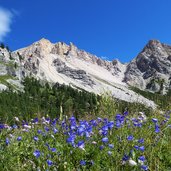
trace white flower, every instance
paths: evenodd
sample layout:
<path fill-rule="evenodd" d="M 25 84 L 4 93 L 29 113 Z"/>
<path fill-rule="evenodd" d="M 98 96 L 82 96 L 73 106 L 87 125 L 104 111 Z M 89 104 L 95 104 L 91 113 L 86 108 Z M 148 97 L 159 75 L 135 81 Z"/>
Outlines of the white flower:
<path fill-rule="evenodd" d="M 19 118 L 18 117 L 14 117 L 15 121 L 19 122 Z"/>
<path fill-rule="evenodd" d="M 29 125 L 23 125 L 23 127 L 27 129 L 31 129 L 31 126 Z"/>
<path fill-rule="evenodd" d="M 145 163 L 141 160 L 138 160 L 138 163 L 142 165 Z"/>
<path fill-rule="evenodd" d="M 97 142 L 96 141 L 92 141 L 92 144 L 97 144 Z"/>
<path fill-rule="evenodd" d="M 9 134 L 9 137 L 13 138 L 14 136 L 15 135 Z"/>
<path fill-rule="evenodd" d="M 66 169 L 67 162 L 64 162 L 64 168 Z"/>
<path fill-rule="evenodd" d="M 50 123 L 50 120 L 47 121 L 46 119 L 45 123 L 48 124 Z"/>
<path fill-rule="evenodd" d="M 133 160 L 131 159 L 130 158 L 128 162 L 130 166 L 137 166 L 137 163 Z"/>
<path fill-rule="evenodd" d="M 55 138 L 54 135 L 51 134 L 51 137 L 54 139 Z"/>
<path fill-rule="evenodd" d="M 42 122 L 45 122 L 45 117 L 42 117 Z"/>

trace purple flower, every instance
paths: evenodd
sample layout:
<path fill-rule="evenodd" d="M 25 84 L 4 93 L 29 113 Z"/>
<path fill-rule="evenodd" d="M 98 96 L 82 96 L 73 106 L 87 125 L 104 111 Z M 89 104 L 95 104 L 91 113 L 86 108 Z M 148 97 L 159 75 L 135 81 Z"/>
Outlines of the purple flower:
<path fill-rule="evenodd" d="M 163 121 L 159 124 L 162 126 L 169 120 L 164 119 L 166 120 L 161 120 Z"/>
<path fill-rule="evenodd" d="M 109 126 L 105 125 L 102 127 L 102 131 L 108 131 L 108 127 Z"/>
<path fill-rule="evenodd" d="M 50 166 L 54 163 L 52 161 L 48 159 L 47 162 L 48 166 Z"/>
<path fill-rule="evenodd" d="M 107 118 L 104 118 L 103 121 L 105 124 L 109 121 L 108 120 Z"/>
<path fill-rule="evenodd" d="M 77 132 L 77 133 L 79 136 L 83 136 L 84 134 L 85 129 L 83 128 L 85 127 L 82 126 L 78 127 Z"/>
<path fill-rule="evenodd" d="M 55 126 L 56 124 L 56 119 L 54 119 L 51 123 L 52 126 Z"/>
<path fill-rule="evenodd" d="M 144 146 L 141 146 L 140 145 L 139 150 L 143 152 L 145 149 L 145 147 Z"/>
<path fill-rule="evenodd" d="M 33 121 L 33 123 L 38 123 L 38 118 L 35 118 Z"/>
<path fill-rule="evenodd" d="M 36 135 L 34 138 L 34 141 L 38 141 L 39 139 Z"/>
<path fill-rule="evenodd" d="M 73 115 L 70 119 L 69 117 L 70 122 L 75 122 L 76 120 L 76 119 Z"/>
<path fill-rule="evenodd" d="M 142 127 L 142 123 L 141 123 L 137 121 L 133 121 L 133 125 L 136 127 Z"/>
<path fill-rule="evenodd" d="M 104 146 L 102 145 L 98 148 L 101 150 L 105 149 L 104 148 Z"/>
<path fill-rule="evenodd" d="M 0 129 L 4 129 L 5 128 L 4 124 L 0 124 Z"/>
<path fill-rule="evenodd" d="M 108 148 L 114 148 L 114 145 L 112 144 L 107 145 L 110 147 Z"/>
<path fill-rule="evenodd" d="M 160 132 L 160 128 L 159 125 L 155 124 L 155 133 L 159 133 Z"/>
<path fill-rule="evenodd" d="M 22 139 L 22 137 L 20 135 L 17 139 L 17 141 L 21 141 Z"/>
<path fill-rule="evenodd" d="M 78 148 L 79 148 L 83 149 L 85 145 L 83 140 L 79 141 L 78 142 L 77 144 Z"/>
<path fill-rule="evenodd" d="M 108 132 L 109 131 L 103 131 L 100 133 L 104 136 L 107 136 Z"/>
<path fill-rule="evenodd" d="M 108 151 L 108 155 L 111 155 L 113 153 L 110 151 Z"/>
<path fill-rule="evenodd" d="M 129 159 L 130 157 L 129 156 L 125 154 L 122 159 L 124 161 L 130 160 Z"/>
<path fill-rule="evenodd" d="M 12 127 L 13 129 L 17 129 L 18 127 L 18 126 L 14 124 Z"/>
<path fill-rule="evenodd" d="M 114 121 L 110 121 L 110 123 L 109 121 L 107 125 L 109 129 L 112 129 L 114 126 Z"/>
<path fill-rule="evenodd" d="M 122 116 L 120 115 L 122 114 L 117 114 L 115 117 L 116 120 L 120 120 Z"/>
<path fill-rule="evenodd" d="M 42 133 L 42 130 L 38 129 L 40 130 L 37 130 L 37 133 L 40 134 Z"/>
<path fill-rule="evenodd" d="M 98 122 L 102 122 L 102 118 L 99 117 L 97 118 Z"/>
<path fill-rule="evenodd" d="M 143 144 L 144 143 L 144 139 L 142 138 L 138 140 L 138 143 Z"/>
<path fill-rule="evenodd" d="M 91 125 L 96 126 L 97 126 L 97 121 L 96 120 L 92 120 L 90 121 Z"/>
<path fill-rule="evenodd" d="M 125 116 L 126 116 L 130 113 L 127 111 L 126 111 L 122 114 Z"/>
<path fill-rule="evenodd" d="M 71 136 L 67 138 L 66 142 L 70 144 L 74 144 L 75 138 L 74 136 Z"/>
<path fill-rule="evenodd" d="M 142 156 L 138 157 L 138 159 L 144 162 L 145 160 L 145 156 Z"/>
<path fill-rule="evenodd" d="M 81 166 L 85 166 L 86 165 L 86 161 L 85 160 L 81 160 L 80 163 Z"/>
<path fill-rule="evenodd" d="M 107 143 L 109 141 L 107 137 L 103 137 L 105 138 L 102 138 L 102 142 L 105 143 Z"/>
<path fill-rule="evenodd" d="M 52 153 L 53 152 L 56 152 L 56 148 L 51 148 Z"/>
<path fill-rule="evenodd" d="M 90 137 L 90 133 L 86 131 L 85 134 L 86 138 L 89 138 Z"/>
<path fill-rule="evenodd" d="M 40 157 L 41 154 L 39 150 L 35 150 L 33 153 L 33 154 L 36 158 Z"/>
<path fill-rule="evenodd" d="M 91 127 L 90 125 L 86 130 L 87 132 L 92 133 L 93 129 L 92 125 Z"/>
<path fill-rule="evenodd" d="M 58 131 L 58 129 L 54 128 L 53 131 L 55 135 Z"/>
<path fill-rule="evenodd" d="M 121 127 L 121 122 L 118 120 L 116 120 L 116 127 L 119 128 Z"/>
<path fill-rule="evenodd" d="M 9 145 L 10 141 L 9 138 L 6 138 L 6 145 Z"/>
<path fill-rule="evenodd" d="M 142 165 L 141 168 L 142 169 L 145 171 L 149 170 L 148 169 L 148 166 L 144 165 Z"/>
<path fill-rule="evenodd" d="M 46 126 L 44 127 L 45 131 L 49 132 L 47 131 L 51 130 Z"/>
<path fill-rule="evenodd" d="M 137 150 L 140 148 L 138 147 L 140 146 L 136 145 L 133 147 Z"/>
<path fill-rule="evenodd" d="M 70 125 L 70 129 L 73 130 L 77 129 L 76 128 L 76 125 Z"/>
<path fill-rule="evenodd" d="M 128 141 L 131 141 L 135 138 L 131 135 L 129 135 L 127 138 Z"/>
<path fill-rule="evenodd" d="M 152 118 L 152 122 L 157 123 L 158 121 L 158 119 L 154 118 Z"/>

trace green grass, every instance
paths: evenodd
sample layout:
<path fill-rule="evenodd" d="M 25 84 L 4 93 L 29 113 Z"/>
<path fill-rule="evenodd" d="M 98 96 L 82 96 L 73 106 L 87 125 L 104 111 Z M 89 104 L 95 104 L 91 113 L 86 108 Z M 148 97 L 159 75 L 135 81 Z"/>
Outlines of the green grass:
<path fill-rule="evenodd" d="M 18 86 L 17 88 L 14 84 L 9 83 L 7 80 L 10 79 L 16 80 L 16 78 L 12 76 L 8 75 L 3 75 L 1 76 L 0 77 L 0 83 L 5 85 L 9 88 L 13 90 L 18 90 Z"/>
<path fill-rule="evenodd" d="M 8 86 L 9 83 L 6 81 L 9 79 L 13 79 L 13 77 L 9 75 L 1 75 L 0 78 L 0 83 Z"/>
<path fill-rule="evenodd" d="M 0 170 L 5 171 L 14 171 L 37 170 L 65 170 L 69 171 L 82 170 L 91 170 L 98 171 L 102 170 L 109 171 L 140 171 L 141 165 L 138 161 L 138 157 L 143 156 L 146 158 L 144 165 L 147 165 L 149 171 L 166 171 L 171 169 L 171 148 L 170 144 L 171 140 L 171 128 L 167 125 L 171 125 L 171 121 L 169 118 L 165 124 L 160 123 L 171 115 L 160 115 L 156 113 L 152 116 L 147 118 L 147 120 L 143 122 L 141 127 L 135 127 L 131 119 L 139 116 L 132 116 L 128 115 L 124 120 L 125 121 L 120 128 L 115 125 L 115 126 L 107 131 L 107 135 L 104 136 L 99 134 L 99 130 L 108 124 L 103 121 L 99 123 L 96 117 L 96 125 L 92 126 L 92 133 L 90 137 L 86 139 L 85 135 L 78 135 L 78 128 L 83 125 L 87 128 L 91 125 L 92 121 L 84 121 L 84 123 L 77 123 L 77 127 L 72 131 L 76 133 L 75 142 L 74 140 L 76 146 L 74 147 L 66 141 L 69 136 L 68 132 L 71 129 L 66 129 L 67 126 L 76 125 L 68 120 L 64 121 L 58 121 L 52 125 L 47 122 L 45 123 L 40 122 L 37 124 L 28 124 L 33 126 L 27 132 L 22 129 L 21 121 L 20 123 L 16 122 L 19 127 L 15 129 L 3 129 L 0 133 Z M 124 165 L 122 159 L 124 155 L 128 155 L 133 160 L 137 163 L 137 166 L 130 166 L 128 160 Z M 155 123 L 152 122 L 152 118 L 157 118 L 160 126 L 160 132 L 156 133 L 155 130 Z M 85 144 L 84 148 L 78 148 L 77 143 L 81 140 L 83 140 Z M 135 145 L 146 147 L 144 151 L 134 149 Z M 34 154 L 35 150 L 40 150 L 40 156 L 35 158 Z M 103 137 L 108 137 L 108 142 L 103 144 L 102 140 Z M 109 117 L 109 121 L 115 121 L 115 115 Z M 133 140 L 128 141 L 127 138 L 129 135 L 133 135 Z M 54 163 L 50 166 L 48 166 L 47 160 L 50 160 Z M 85 161 L 87 165 L 80 165 L 81 160 Z M 144 143 L 139 143 L 138 140 L 142 138 L 144 139 Z M 7 146 L 6 142 L 6 138 L 8 138 L 10 142 Z M 109 144 L 114 144 L 113 148 L 108 147 Z M 38 141 L 33 140 L 35 136 L 38 137 Z M 54 128 L 58 130 L 55 134 L 54 132 Z M 20 141 L 17 140 L 18 137 L 22 137 Z M 100 151 L 100 146 L 105 147 Z M 51 151 L 54 147 L 56 151 Z M 90 125 L 86 126 L 85 122 Z"/>

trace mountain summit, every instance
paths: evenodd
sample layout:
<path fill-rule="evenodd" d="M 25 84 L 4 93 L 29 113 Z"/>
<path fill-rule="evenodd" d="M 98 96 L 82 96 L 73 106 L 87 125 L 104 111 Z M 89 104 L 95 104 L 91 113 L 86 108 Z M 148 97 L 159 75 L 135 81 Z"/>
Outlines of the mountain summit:
<path fill-rule="evenodd" d="M 161 43 L 157 40 L 150 40 L 148 43 L 138 55 L 138 56 L 129 63 L 126 70 L 125 75 L 125 81 L 129 84 L 133 86 L 135 86 L 141 89 L 146 89 L 155 92 L 163 91 L 164 94 L 166 90 L 171 89 L 171 46 Z"/>

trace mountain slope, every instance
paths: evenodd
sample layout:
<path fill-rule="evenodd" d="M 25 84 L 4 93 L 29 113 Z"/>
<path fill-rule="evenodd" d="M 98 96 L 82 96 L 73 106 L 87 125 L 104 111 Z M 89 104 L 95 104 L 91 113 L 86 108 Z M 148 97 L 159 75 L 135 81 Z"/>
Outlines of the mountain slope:
<path fill-rule="evenodd" d="M 123 100 L 131 102 L 139 102 L 155 108 L 155 103 L 149 100 L 129 89 L 128 84 L 122 81 L 125 79 L 125 72 L 127 69 L 127 64 L 123 64 L 116 60 L 111 62 L 107 61 L 101 59 L 96 56 L 79 49 L 71 43 L 67 45 L 61 42 L 54 44 L 49 41 L 50 40 L 42 39 L 36 42 L 29 46 L 25 48 L 20 49 L 12 53 L 19 67 L 18 75 L 19 79 L 20 79 L 26 76 L 31 76 L 54 83 L 59 82 L 57 83 L 69 85 L 73 87 L 83 89 L 100 94 L 106 91 L 110 91 L 114 97 Z"/>

